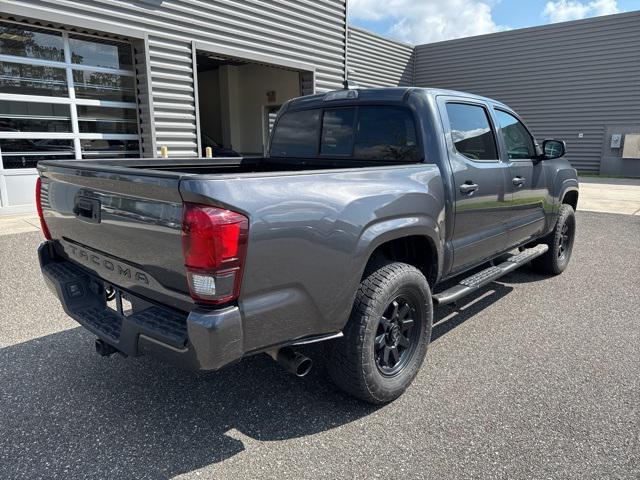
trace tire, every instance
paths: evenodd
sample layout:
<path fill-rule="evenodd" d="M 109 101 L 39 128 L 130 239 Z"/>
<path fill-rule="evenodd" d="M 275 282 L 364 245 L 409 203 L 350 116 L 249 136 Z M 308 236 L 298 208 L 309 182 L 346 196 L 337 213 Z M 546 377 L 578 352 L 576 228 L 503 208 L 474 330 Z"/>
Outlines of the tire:
<path fill-rule="evenodd" d="M 574 210 L 570 205 L 562 204 L 560 208 L 559 215 L 554 230 L 543 239 L 542 243 L 549 245 L 549 250 L 543 255 L 533 260 L 532 265 L 534 269 L 544 273 L 555 275 L 561 274 L 567 268 L 571 255 L 574 243 L 576 228 L 576 223 Z"/>
<path fill-rule="evenodd" d="M 344 330 L 344 336 L 334 342 L 329 352 L 328 372 L 335 384 L 350 395 L 373 404 L 383 404 L 398 398 L 413 381 L 424 360 L 431 334 L 433 311 L 430 288 L 424 275 L 415 267 L 402 263 L 389 263 L 370 272 L 360 284 L 349 320 Z"/>

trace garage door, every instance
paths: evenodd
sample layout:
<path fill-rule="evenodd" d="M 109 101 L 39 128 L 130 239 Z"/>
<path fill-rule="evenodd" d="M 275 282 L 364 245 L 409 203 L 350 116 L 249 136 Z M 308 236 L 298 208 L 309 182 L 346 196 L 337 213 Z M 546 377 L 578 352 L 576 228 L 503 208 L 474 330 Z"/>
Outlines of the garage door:
<path fill-rule="evenodd" d="M 1 21 L 0 26 L 0 195 L 3 208 L 32 204 L 36 167 L 39 160 L 50 159 L 113 158 L 139 157 L 140 153 L 136 98 L 135 76 L 131 44 L 95 36 L 81 35 L 17 23 Z"/>

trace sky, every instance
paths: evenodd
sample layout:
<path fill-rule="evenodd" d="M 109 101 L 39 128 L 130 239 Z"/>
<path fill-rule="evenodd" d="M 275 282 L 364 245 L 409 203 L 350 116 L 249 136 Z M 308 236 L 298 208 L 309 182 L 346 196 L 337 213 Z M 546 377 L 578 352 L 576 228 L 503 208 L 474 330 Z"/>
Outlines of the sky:
<path fill-rule="evenodd" d="M 416 44 L 428 43 L 513 29 L 592 17 L 636 10 L 640 10 L 640 0 L 347 0 L 349 11 L 349 23 L 407 43 Z"/>

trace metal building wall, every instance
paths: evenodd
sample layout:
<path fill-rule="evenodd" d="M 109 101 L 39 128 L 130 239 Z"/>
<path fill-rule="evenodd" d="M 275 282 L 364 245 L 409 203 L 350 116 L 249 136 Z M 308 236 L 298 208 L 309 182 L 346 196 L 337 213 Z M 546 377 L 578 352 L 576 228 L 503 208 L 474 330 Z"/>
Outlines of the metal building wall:
<path fill-rule="evenodd" d="M 557 137 L 565 139 L 568 145 L 568 158 L 577 169 L 598 173 L 604 145 L 610 140 L 606 136 L 607 125 L 629 125 L 640 127 L 640 11 L 616 15 L 423 45 L 416 47 L 416 85 L 446 88 L 467 91 L 497 99 L 508 104 L 522 116 L 538 138 Z"/>
<path fill-rule="evenodd" d="M 341 87 L 344 79 L 346 48 L 346 0 L 73 0 L 12 0 L 0 3 L 0 13 L 37 20 L 44 24 L 53 23 L 138 37 L 141 31 L 148 48 L 144 58 L 135 51 L 139 69 L 145 69 L 138 82 L 141 95 L 150 91 L 148 114 L 141 114 L 145 156 L 163 145 L 168 146 L 171 156 L 197 156 L 196 104 L 192 62 L 193 42 L 206 42 L 210 45 L 254 55 L 276 57 L 285 61 L 315 65 L 315 90 L 322 91 Z M 149 122 L 153 124 L 153 147 L 149 147 Z"/>
<path fill-rule="evenodd" d="M 409 86 L 413 85 L 413 75 L 414 63 L 413 46 L 391 40 L 359 28 L 348 27 L 348 43 L 347 66 L 348 78 L 362 87 Z"/>

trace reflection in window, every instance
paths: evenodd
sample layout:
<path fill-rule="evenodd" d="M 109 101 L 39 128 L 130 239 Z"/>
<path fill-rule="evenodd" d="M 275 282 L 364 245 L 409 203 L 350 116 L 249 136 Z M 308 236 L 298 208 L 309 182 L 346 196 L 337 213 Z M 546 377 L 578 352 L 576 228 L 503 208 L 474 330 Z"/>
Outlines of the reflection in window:
<path fill-rule="evenodd" d="M 69 42 L 71 51 L 72 63 L 77 64 L 109 68 L 131 70 L 133 65 L 131 45 L 98 38 L 89 39 L 85 37 L 70 35 Z"/>
<path fill-rule="evenodd" d="M 421 160 L 414 123 L 410 111 L 404 108 L 390 107 L 372 107 L 359 107 L 353 156 L 358 159 L 375 160 L 386 160 L 408 162 L 417 162 Z"/>
<path fill-rule="evenodd" d="M 127 134 L 138 134 L 136 111 L 135 109 L 116 108 L 97 106 L 90 106 L 78 105 L 77 109 L 80 133 Z"/>
<path fill-rule="evenodd" d="M 0 100 L 0 132 L 71 132 L 70 110 L 68 105 L 41 103 L 21 102 Z"/>
<path fill-rule="evenodd" d="M 72 33 L 67 35 L 57 31 L 0 21 L 0 55 L 11 56 L 11 61 L 0 61 L 0 111 L 0 169 L 34 168 L 41 159 L 72 159 L 81 155 L 85 158 L 123 158 L 140 156 L 136 103 L 136 89 L 131 45 L 120 41 Z M 28 137 L 44 137 L 51 133 L 59 133 L 56 139 L 29 138 L 19 139 L 1 137 L 15 137 L 17 132 L 28 132 Z M 105 106 L 110 101 L 131 103 L 131 108 L 113 108 Z M 46 60 L 45 65 L 29 65 L 28 59 Z M 67 77 L 67 68 L 71 68 L 73 83 Z M 78 117 L 71 115 L 74 102 Z M 8 100 L 8 94 L 15 95 L 17 100 Z M 65 52 L 71 52 L 71 58 L 65 58 Z M 71 98 L 72 87 L 77 101 Z M 81 135 L 86 138 L 73 141 Z M 75 151 L 79 142 L 81 151 Z M 81 105 L 92 102 L 98 105 Z"/>
<path fill-rule="evenodd" d="M 90 159 L 103 158 L 136 158 L 140 156 L 139 147 L 139 142 L 136 140 L 125 140 L 97 139 L 85 140 L 81 140 L 82 157 Z"/>
<path fill-rule="evenodd" d="M 531 136 L 524 125 L 516 118 L 512 115 L 506 112 L 500 110 L 496 110 L 496 115 L 501 128 L 501 132 L 504 138 L 507 148 L 508 154 L 510 159 L 532 159 L 535 155 L 535 147 Z"/>
<path fill-rule="evenodd" d="M 127 76 L 98 72 L 74 70 L 73 75 L 76 97 L 82 99 L 87 98 L 114 101 L 135 102 L 134 79 L 132 76 Z"/>
<path fill-rule="evenodd" d="M 353 127 L 355 112 L 355 108 L 342 108 L 344 109 L 324 110 L 322 129 L 321 154 L 326 155 L 351 155 L 352 151 L 353 133 Z"/>
<path fill-rule="evenodd" d="M 274 132 L 270 152 L 273 157 L 285 157 L 308 156 L 317 155 L 318 151 L 318 142 L 321 110 L 315 109 L 311 110 L 295 111 L 286 113 L 279 119 Z"/>
<path fill-rule="evenodd" d="M 68 93 L 65 69 L 7 62 L 0 62 L 0 93 L 35 95 L 48 96 L 66 97 Z"/>
<path fill-rule="evenodd" d="M 452 139 L 457 151 L 466 157 L 475 160 L 492 160 L 497 161 L 498 157 L 495 139 L 486 111 L 483 107 L 469 104 L 448 103 L 446 106 L 450 124 Z"/>
<path fill-rule="evenodd" d="M 5 169 L 31 168 L 35 168 L 39 160 L 71 159 L 75 158 L 72 140 L 50 139 L 42 139 L 38 140 L 28 139 L 0 139 L 0 151 L 2 155 L 3 164 Z"/>
<path fill-rule="evenodd" d="M 62 35 L 58 32 L 26 26 L 8 23 L 0 22 L 0 52 L 5 55 L 9 55 L 42 59 L 56 61 L 64 61 L 64 51 Z"/>

